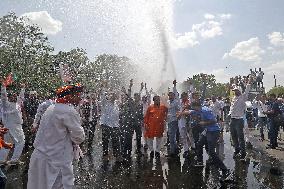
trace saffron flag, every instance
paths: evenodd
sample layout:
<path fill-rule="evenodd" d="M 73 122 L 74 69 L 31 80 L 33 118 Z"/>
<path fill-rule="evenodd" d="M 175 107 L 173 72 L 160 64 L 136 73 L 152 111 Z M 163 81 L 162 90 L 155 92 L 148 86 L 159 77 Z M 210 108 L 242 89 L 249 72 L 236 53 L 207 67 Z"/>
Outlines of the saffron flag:
<path fill-rule="evenodd" d="M 15 74 L 11 73 L 10 73 L 3 82 L 4 87 L 5 86 L 8 86 L 12 84 L 17 78 Z"/>

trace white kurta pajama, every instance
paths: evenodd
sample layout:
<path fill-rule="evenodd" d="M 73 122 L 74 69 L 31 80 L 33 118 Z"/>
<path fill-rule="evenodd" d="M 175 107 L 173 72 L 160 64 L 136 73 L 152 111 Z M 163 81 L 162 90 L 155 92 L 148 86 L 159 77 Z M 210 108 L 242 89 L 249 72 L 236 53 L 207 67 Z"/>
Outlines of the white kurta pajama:
<path fill-rule="evenodd" d="M 178 125 L 179 129 L 180 137 L 182 141 L 183 145 L 184 151 L 188 151 L 190 147 L 193 148 L 195 148 L 195 144 L 193 138 L 191 126 L 187 128 L 186 123 L 186 118 L 185 116 L 181 116 L 178 121 Z M 185 104 L 181 102 L 180 112 L 184 111 L 186 105 Z"/>
<path fill-rule="evenodd" d="M 24 98 L 24 94 L 25 90 L 23 89 L 22 89 L 20 94 L 17 99 L 17 102 L 9 102 L 7 96 L 6 87 L 2 85 L 1 90 L 2 112 L 2 121 L 5 127 L 9 129 L 8 133 L 4 137 L 5 141 L 13 143 L 15 146 L 13 154 L 11 160 L 18 160 L 20 157 L 25 144 L 25 138 L 24 133 L 22 127 L 23 122 L 21 108 Z M 1 149 L 0 152 L 0 161 L 5 161 L 7 158 L 10 149 Z"/>
<path fill-rule="evenodd" d="M 83 128 L 82 128 L 79 114 L 72 105 L 57 103 L 52 105 L 46 110 L 41 119 L 39 128 L 34 143 L 35 149 L 31 157 L 29 167 L 27 188 L 30 189 L 60 189 L 58 188 L 71 189 L 74 187 L 74 179 L 72 162 L 74 157 L 73 145 L 78 145 L 84 141 L 85 135 Z"/>

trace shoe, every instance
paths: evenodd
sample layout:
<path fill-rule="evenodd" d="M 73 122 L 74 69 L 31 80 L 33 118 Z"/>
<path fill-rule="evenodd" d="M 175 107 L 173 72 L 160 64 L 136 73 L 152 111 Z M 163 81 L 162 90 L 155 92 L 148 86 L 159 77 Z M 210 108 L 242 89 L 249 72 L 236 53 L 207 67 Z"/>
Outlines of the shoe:
<path fill-rule="evenodd" d="M 154 151 L 151 151 L 150 154 L 150 158 L 154 158 Z"/>
<path fill-rule="evenodd" d="M 155 158 L 158 158 L 156 159 L 160 158 L 160 153 L 159 152 L 155 152 Z"/>
<path fill-rule="evenodd" d="M 21 165 L 25 163 L 19 160 L 9 160 L 11 161 L 7 161 L 7 165 Z"/>

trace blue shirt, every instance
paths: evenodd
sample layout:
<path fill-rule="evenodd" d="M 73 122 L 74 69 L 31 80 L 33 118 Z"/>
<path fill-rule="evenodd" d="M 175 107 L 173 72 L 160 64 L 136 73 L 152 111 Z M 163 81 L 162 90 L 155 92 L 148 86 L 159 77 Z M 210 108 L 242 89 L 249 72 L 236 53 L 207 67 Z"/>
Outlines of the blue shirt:
<path fill-rule="evenodd" d="M 214 114 L 213 113 L 210 109 L 206 107 L 202 107 L 201 111 L 197 113 L 200 113 L 201 117 L 201 121 L 205 121 L 214 120 L 216 121 L 216 123 L 215 123 L 211 125 L 209 125 L 205 127 L 207 130 L 208 131 L 219 131 L 221 130 Z M 204 127 L 203 125 L 202 127 Z"/>

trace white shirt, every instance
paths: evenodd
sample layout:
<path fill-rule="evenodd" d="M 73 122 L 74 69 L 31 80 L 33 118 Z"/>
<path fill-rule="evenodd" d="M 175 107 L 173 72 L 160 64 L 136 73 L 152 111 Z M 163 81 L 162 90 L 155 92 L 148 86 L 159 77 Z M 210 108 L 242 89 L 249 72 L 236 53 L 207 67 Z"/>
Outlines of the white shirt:
<path fill-rule="evenodd" d="M 215 117 L 219 116 L 220 119 L 221 113 L 222 106 L 220 102 L 216 101 L 215 102 L 211 101 L 209 108 L 210 108 L 215 116 Z"/>
<path fill-rule="evenodd" d="M 251 85 L 248 84 L 244 93 L 237 97 L 236 95 L 232 100 L 230 108 L 230 112 L 231 118 L 241 119 L 245 116 L 244 115 L 246 108 L 246 103 L 250 89 L 251 89 Z"/>
<path fill-rule="evenodd" d="M 254 108 L 257 108 L 258 110 L 258 117 L 266 117 L 266 115 L 262 113 L 268 111 L 268 106 L 264 103 L 260 101 L 254 100 L 253 103 Z"/>
<path fill-rule="evenodd" d="M 102 125 L 106 125 L 110 127 L 119 127 L 119 109 L 118 102 L 116 101 L 113 103 L 106 99 L 104 89 L 101 95 L 101 102 L 100 100 L 101 111 L 100 124 Z"/>

